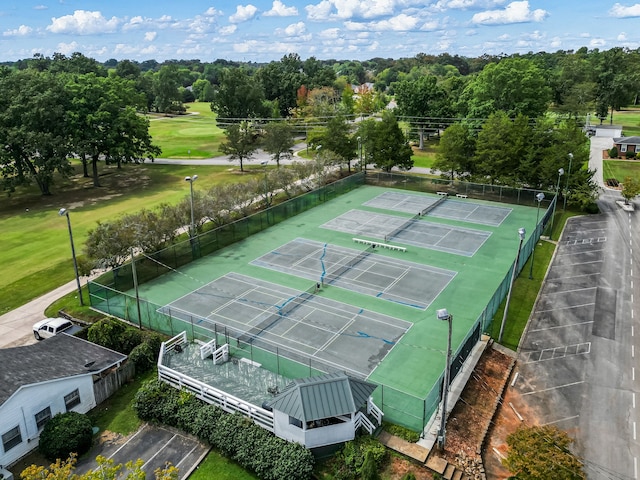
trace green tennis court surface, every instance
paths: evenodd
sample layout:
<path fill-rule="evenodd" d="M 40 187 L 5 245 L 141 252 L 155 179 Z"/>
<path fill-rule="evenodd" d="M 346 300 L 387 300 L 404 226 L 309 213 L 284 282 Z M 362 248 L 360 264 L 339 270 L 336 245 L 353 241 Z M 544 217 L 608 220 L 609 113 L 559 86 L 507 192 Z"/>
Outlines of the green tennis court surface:
<path fill-rule="evenodd" d="M 212 333 L 224 331 L 241 342 L 249 342 L 258 347 L 265 343 L 278 348 L 279 354 L 293 360 L 302 360 L 311 357 L 316 365 L 320 363 L 333 370 L 338 369 L 363 378 L 368 376 L 371 372 L 410 327 L 412 323 L 318 296 L 310 292 L 303 292 L 239 274 L 230 273 L 163 307 L 162 312 L 187 321 L 196 316 L 198 327 L 207 329 Z"/>
<path fill-rule="evenodd" d="M 383 255 L 374 254 L 375 249 L 360 251 L 300 238 L 292 241 L 254 260 L 252 264 L 293 275 L 323 284 L 329 284 L 377 298 L 420 309 L 426 309 L 455 276 L 455 272 L 405 261 L 399 258 L 391 259 Z"/>
<path fill-rule="evenodd" d="M 500 301 L 504 298 L 519 242 L 518 228 L 526 227 L 528 241 L 536 222 L 535 199 L 530 206 L 497 204 L 475 199 L 457 199 L 373 186 L 362 186 L 177 269 L 157 264 L 152 267 L 165 273 L 139 286 L 141 298 L 170 314 L 164 324 L 171 326 L 171 317 L 178 319 L 170 329 L 184 328 L 202 340 L 224 333 L 232 346 L 238 341 L 238 355 L 248 351 L 264 365 L 269 365 L 268 357 L 286 356 L 310 372 L 311 366 L 330 371 L 343 370 L 381 385 L 374 394 L 389 420 L 420 430 L 438 404 L 447 342 L 447 323 L 437 320 L 436 309 L 447 308 L 454 316 L 452 342 L 454 356 L 473 345 L 480 332 L 485 331 Z M 378 242 L 391 234 L 388 244 L 405 247 L 407 251 L 366 247 L 367 242 Z M 117 309 L 116 298 L 92 301 L 110 302 Z M 354 242 L 354 236 L 365 243 Z"/>
<path fill-rule="evenodd" d="M 360 236 L 368 236 L 390 242 L 416 246 L 466 256 L 473 256 L 490 236 L 490 232 L 457 226 L 453 226 L 434 223 L 414 217 L 409 219 L 386 214 L 375 213 L 359 210 L 352 210 L 322 225 L 321 227 Z M 438 207 L 431 212 L 436 212 Z"/>

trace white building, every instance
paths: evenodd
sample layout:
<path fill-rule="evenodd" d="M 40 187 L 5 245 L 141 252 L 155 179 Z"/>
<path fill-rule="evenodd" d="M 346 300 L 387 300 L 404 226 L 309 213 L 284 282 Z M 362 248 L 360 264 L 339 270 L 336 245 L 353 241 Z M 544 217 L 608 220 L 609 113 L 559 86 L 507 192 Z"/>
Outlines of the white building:
<path fill-rule="evenodd" d="M 73 336 L 61 334 L 29 346 L 0 349 L 0 469 L 11 465 L 37 447 L 40 433 L 48 420 L 57 414 L 71 411 L 86 413 L 99 403 L 96 398 L 105 398 L 102 379 L 126 360 L 127 356 Z"/>

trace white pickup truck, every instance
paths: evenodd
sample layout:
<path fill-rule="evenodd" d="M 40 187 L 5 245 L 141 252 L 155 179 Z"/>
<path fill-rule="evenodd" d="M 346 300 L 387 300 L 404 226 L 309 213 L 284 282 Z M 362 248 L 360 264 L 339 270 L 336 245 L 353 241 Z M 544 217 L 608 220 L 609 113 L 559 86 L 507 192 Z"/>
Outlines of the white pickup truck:
<path fill-rule="evenodd" d="M 33 333 L 36 340 L 40 340 L 51 337 L 62 332 L 72 335 L 83 329 L 80 327 L 75 325 L 70 321 L 64 318 L 49 318 L 38 322 L 33 325 Z"/>

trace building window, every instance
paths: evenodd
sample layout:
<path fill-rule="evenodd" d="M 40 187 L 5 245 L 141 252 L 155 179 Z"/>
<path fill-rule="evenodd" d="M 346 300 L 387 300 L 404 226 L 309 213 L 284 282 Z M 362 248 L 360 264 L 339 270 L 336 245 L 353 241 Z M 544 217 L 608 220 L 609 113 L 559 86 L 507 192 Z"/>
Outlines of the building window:
<path fill-rule="evenodd" d="M 3 448 L 5 453 L 12 449 L 14 447 L 22 443 L 22 440 L 19 426 L 17 426 L 2 435 L 2 440 Z"/>
<path fill-rule="evenodd" d="M 71 410 L 72 408 L 81 403 L 81 401 L 78 388 L 72 392 L 64 397 L 65 404 L 67 412 Z"/>
<path fill-rule="evenodd" d="M 46 408 L 35 414 L 35 419 L 38 430 L 41 430 L 45 425 L 51 418 L 51 411 L 50 407 L 46 407 Z"/>
<path fill-rule="evenodd" d="M 291 416 L 289 416 L 289 424 L 292 425 L 293 425 L 299 428 L 302 428 L 302 421 Z"/>
<path fill-rule="evenodd" d="M 620 150 L 620 152 L 625 153 L 627 150 L 627 144 L 622 144 Z"/>

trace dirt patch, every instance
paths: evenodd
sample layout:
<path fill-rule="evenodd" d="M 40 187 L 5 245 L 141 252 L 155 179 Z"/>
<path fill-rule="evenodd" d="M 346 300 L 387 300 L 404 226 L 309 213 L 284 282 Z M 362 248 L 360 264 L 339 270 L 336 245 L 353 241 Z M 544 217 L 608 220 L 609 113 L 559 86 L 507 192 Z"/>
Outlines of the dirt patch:
<path fill-rule="evenodd" d="M 513 359 L 490 346 L 482 355 L 449 418 L 447 424 L 447 435 L 446 446 L 443 456 L 448 461 L 462 468 L 472 463 L 481 463 L 479 452 L 485 433 L 489 427 L 496 407 L 496 403 L 499 396 L 508 380 L 509 372 Z"/>
<path fill-rule="evenodd" d="M 417 480 L 433 480 L 433 473 L 422 464 L 418 464 L 407 459 L 396 455 L 392 455 L 383 473 L 385 478 L 388 478 L 392 480 L 402 479 L 406 473 L 412 472 Z"/>

